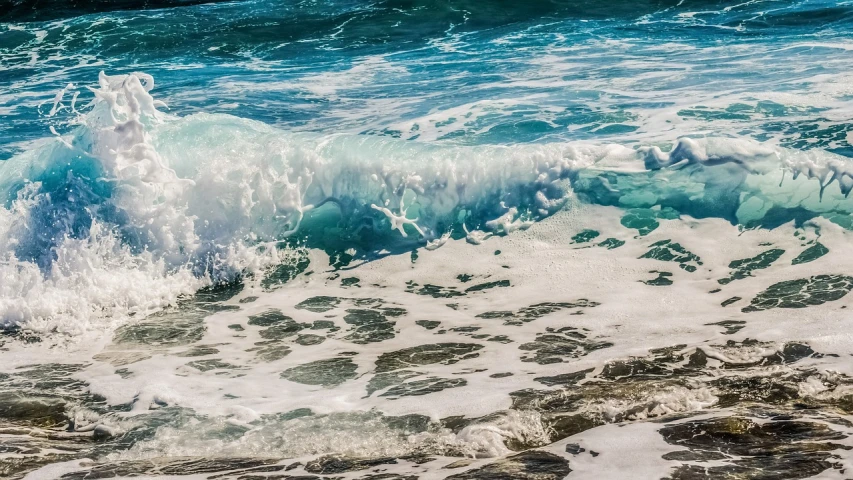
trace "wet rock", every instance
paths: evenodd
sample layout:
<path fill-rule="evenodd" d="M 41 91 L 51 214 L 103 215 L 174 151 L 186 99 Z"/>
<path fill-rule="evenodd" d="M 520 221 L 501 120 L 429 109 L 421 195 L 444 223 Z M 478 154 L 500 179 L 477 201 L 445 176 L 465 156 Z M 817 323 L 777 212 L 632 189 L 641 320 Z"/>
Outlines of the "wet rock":
<path fill-rule="evenodd" d="M 293 318 L 282 314 L 279 310 L 272 309 L 260 315 L 249 317 L 248 325 L 267 327 L 259 331 L 259 335 L 263 338 L 269 340 L 279 340 L 293 336 L 304 329 L 311 328 L 312 324 L 296 322 Z"/>
<path fill-rule="evenodd" d="M 195 346 L 181 353 L 177 354 L 177 356 L 182 357 L 195 357 L 200 356 L 213 355 L 219 353 L 218 349 L 212 346 L 199 345 L 201 346 Z"/>
<path fill-rule="evenodd" d="M 97 425 L 93 431 L 93 440 L 97 442 L 101 442 L 106 441 L 112 438 L 117 434 L 115 430 L 104 425 Z"/>
<path fill-rule="evenodd" d="M 316 296 L 307 299 L 295 305 L 295 308 L 306 310 L 317 313 L 323 313 L 334 309 L 338 307 L 342 299 L 337 297 L 323 296 Z"/>
<path fill-rule="evenodd" d="M 724 362 L 722 368 L 729 369 L 740 369 L 758 366 L 779 365 L 794 363 L 802 359 L 815 355 L 815 352 L 807 345 L 795 342 L 790 342 L 785 344 L 779 349 L 762 357 L 758 360 L 748 361 L 737 363 L 733 361 L 728 362 Z M 756 340 L 748 338 L 741 342 L 736 342 L 732 340 L 727 341 L 725 345 L 715 345 L 714 347 L 723 351 L 732 350 L 736 350 L 747 347 L 754 347 L 769 348 L 775 346 L 775 344 L 769 343 L 763 343 Z"/>
<path fill-rule="evenodd" d="M 582 389 L 549 390 L 525 389 L 509 393 L 512 401 L 511 408 L 517 410 L 536 410 L 541 412 L 556 413 L 572 412 L 578 409 L 584 399 Z"/>
<path fill-rule="evenodd" d="M 229 370 L 242 369 L 246 368 L 225 362 L 220 359 L 210 359 L 206 360 L 199 360 L 187 363 L 188 366 L 203 372 L 214 370 Z"/>
<path fill-rule="evenodd" d="M 298 383 L 313 385 L 320 385 L 326 387 L 337 386 L 348 380 L 356 377 L 357 366 L 350 358 L 333 358 L 331 359 L 321 360 L 308 363 L 288 369 L 281 373 L 282 378 Z"/>
<path fill-rule="evenodd" d="M 600 232 L 594 230 L 586 229 L 571 237 L 572 243 L 586 243 L 596 238 L 600 235 Z"/>
<path fill-rule="evenodd" d="M 355 326 L 345 338 L 345 339 L 357 344 L 375 343 L 394 338 L 394 321 L 389 320 L 389 316 L 397 317 L 406 312 L 401 309 L 349 309 L 344 319 L 345 323 Z"/>
<path fill-rule="evenodd" d="M 304 272 L 309 267 L 310 263 L 307 253 L 300 251 L 295 251 L 296 256 L 289 261 L 279 265 L 267 274 L 261 281 L 261 285 L 264 290 L 271 291 L 292 280 Z"/>
<path fill-rule="evenodd" d="M 304 346 L 309 346 L 318 345 L 324 342 L 326 338 L 322 336 L 318 335 L 308 334 L 300 335 L 296 338 L 295 343 Z"/>
<path fill-rule="evenodd" d="M 271 309 L 261 314 L 249 317 L 248 324 L 255 326 L 267 327 L 279 324 L 293 322 L 292 318 L 283 314 L 279 309 Z"/>
<path fill-rule="evenodd" d="M 833 450 L 851 448 L 831 442 L 847 438 L 824 423 L 801 421 L 771 421 L 759 423 L 745 417 L 734 416 L 691 421 L 668 425 L 659 431 L 667 443 L 687 448 L 691 455 L 682 451 L 673 458 L 715 458 L 715 464 L 706 466 L 684 465 L 675 469 L 670 478 L 677 479 L 712 478 L 786 479 L 809 478 L 833 467 Z M 718 458 L 722 452 L 727 458 Z"/>
<path fill-rule="evenodd" d="M 326 475 L 363 470 L 381 465 L 396 464 L 397 460 L 393 458 L 387 457 L 368 459 L 364 459 L 334 456 L 324 456 L 307 463 L 304 468 L 306 472 Z"/>
<path fill-rule="evenodd" d="M 650 356 L 643 358 L 633 358 L 608 362 L 597 377 L 613 381 L 625 381 L 648 380 L 673 377 L 679 375 L 696 375 L 699 371 L 691 365 L 690 358 L 686 352 L 681 352 L 687 345 L 676 345 L 676 346 L 650 350 Z"/>
<path fill-rule="evenodd" d="M 294 476 L 288 475 L 255 475 L 258 473 L 264 473 L 279 472 L 283 470 L 287 471 L 289 469 L 280 465 L 269 465 L 233 471 L 223 474 L 208 476 L 206 480 L 230 480 L 236 478 L 236 480 L 321 480 L 321 478 L 313 475 L 298 475 Z"/>
<path fill-rule="evenodd" d="M 510 280 L 500 280 L 476 285 L 470 287 L 465 290 L 466 293 L 481 291 L 493 288 L 500 287 L 510 287 Z"/>
<path fill-rule="evenodd" d="M 87 470 L 67 473 L 58 478 L 65 480 L 84 480 L 100 478 L 129 477 L 146 477 L 150 478 L 156 475 L 189 475 L 211 473 L 232 470 L 243 470 L 275 463 L 277 461 L 268 459 L 210 458 L 170 457 L 167 461 L 159 460 L 143 460 L 114 462 L 94 465 Z"/>
<path fill-rule="evenodd" d="M 661 456 L 664 460 L 688 462 L 704 462 L 728 459 L 727 455 L 717 452 L 704 452 L 706 451 L 697 452 L 686 450 L 682 450 L 674 452 L 670 452 Z"/>
<path fill-rule="evenodd" d="M 738 332 L 746 326 L 746 321 L 728 320 L 723 321 L 706 324 L 704 325 L 713 326 L 721 326 L 726 329 L 722 332 L 725 335 L 731 335 Z"/>
<path fill-rule="evenodd" d="M 796 265 L 811 262 L 829 253 L 829 249 L 822 244 L 817 241 L 815 244 L 805 250 L 801 253 L 792 261 L 792 265 Z"/>
<path fill-rule="evenodd" d="M 428 330 L 432 330 L 436 328 L 440 325 L 441 321 L 419 320 L 414 323 Z"/>
<path fill-rule="evenodd" d="M 473 459 L 462 459 L 453 462 L 443 467 L 445 469 L 455 469 L 470 466 L 474 461 Z"/>
<path fill-rule="evenodd" d="M 205 334 L 206 328 L 202 320 L 184 320 L 174 319 L 170 321 L 164 318 L 163 321 L 148 321 L 126 325 L 118 328 L 114 335 L 114 342 L 121 344 L 137 344 L 159 346 L 174 346 L 190 344 L 201 340 Z"/>
<path fill-rule="evenodd" d="M 60 398 L 44 395 L 29 394 L 24 392 L 5 391 L 0 393 L 0 419 L 26 425 L 41 426 L 52 426 L 66 422 L 66 402 Z"/>
<path fill-rule="evenodd" d="M 587 354 L 592 351 L 613 346 L 613 343 L 590 340 L 576 329 L 571 327 L 564 327 L 549 333 L 538 334 L 535 341 L 522 344 L 518 349 L 532 353 L 521 356 L 523 362 L 535 362 L 541 365 L 563 362 L 573 358 L 578 358 Z"/>
<path fill-rule="evenodd" d="M 530 450 L 492 463 L 483 467 L 450 476 L 445 480 L 563 480 L 571 471 L 568 460 L 563 457 L 546 452 L 534 450 Z"/>
<path fill-rule="evenodd" d="M 565 309 L 594 308 L 600 303 L 584 299 L 579 299 L 573 302 L 547 302 L 536 304 L 521 308 L 517 312 L 507 311 L 495 311 L 485 312 L 475 316 L 478 318 L 491 319 L 505 319 L 504 325 L 521 325 L 558 311 Z"/>
<path fill-rule="evenodd" d="M 548 386 L 572 386 L 585 379 L 587 375 L 595 369 L 591 368 L 585 370 L 552 376 L 547 376 L 534 378 L 535 381 L 542 383 Z"/>
<path fill-rule="evenodd" d="M 366 389 L 368 397 L 375 392 L 389 387 L 401 384 L 408 379 L 420 376 L 422 372 L 418 372 L 410 370 L 396 370 L 398 371 L 377 373 L 368 381 Z"/>
<path fill-rule="evenodd" d="M 28 329 L 24 329 L 16 325 L 2 325 L 0 328 L 0 336 L 5 337 L 28 344 L 37 343 L 42 341 L 42 337 L 35 332 Z M 0 343 L 1 348 L 4 343 Z"/>
<path fill-rule="evenodd" d="M 156 464 L 152 461 L 125 461 L 96 465 L 84 471 L 77 471 L 64 474 L 59 478 L 63 480 L 86 480 L 94 478 L 111 478 L 119 476 L 139 476 L 143 475 L 147 472 L 152 471 L 156 468 Z"/>
<path fill-rule="evenodd" d="M 573 455 L 577 455 L 586 451 L 584 448 L 580 447 L 580 444 L 570 443 L 566 444 L 565 451 Z"/>
<path fill-rule="evenodd" d="M 673 284 L 673 281 L 667 277 L 672 277 L 673 274 L 669 272 L 652 270 L 648 273 L 657 274 L 657 277 L 649 280 L 641 280 L 641 282 L 647 285 L 654 286 L 668 286 Z"/>
<path fill-rule="evenodd" d="M 651 249 L 640 257 L 678 263 L 680 268 L 689 272 L 694 272 L 698 265 L 702 265 L 701 258 L 690 252 L 678 243 L 674 243 L 669 240 L 662 240 L 651 245 Z"/>
<path fill-rule="evenodd" d="M 222 302 L 228 301 L 242 292 L 245 286 L 240 282 L 231 282 L 229 283 L 222 283 L 200 289 L 196 293 L 192 298 L 181 302 L 181 307 L 190 307 L 190 309 L 199 309 L 211 312 L 226 310 L 229 311 L 235 311 L 239 309 L 233 306 L 222 305 Z"/>
<path fill-rule="evenodd" d="M 426 284 L 419 288 L 419 284 L 409 281 L 411 282 L 407 282 L 406 292 L 413 293 L 419 295 L 430 296 L 434 298 L 450 298 L 462 296 L 465 296 L 465 293 L 461 292 L 455 287 L 446 287 L 430 284 Z"/>
<path fill-rule="evenodd" d="M 487 341 L 491 342 L 495 342 L 504 344 L 513 343 L 513 340 L 508 337 L 509 336 L 503 335 L 498 335 L 494 336 L 487 337 Z M 478 337 L 473 337 L 476 338 Z"/>
<path fill-rule="evenodd" d="M 271 362 L 279 360 L 290 354 L 292 350 L 287 345 L 282 345 L 272 344 L 261 348 L 256 351 L 256 358 L 261 361 L 266 362 Z"/>
<path fill-rule="evenodd" d="M 613 238 L 608 238 L 597 244 L 597 246 L 605 248 L 609 250 L 618 248 L 622 246 L 627 242 Z"/>
<path fill-rule="evenodd" d="M 338 329 L 333 321 L 325 320 L 316 320 L 311 324 L 310 329 L 315 330 L 321 330 L 328 329 L 334 331 Z"/>
<path fill-rule="evenodd" d="M 421 345 L 391 352 L 383 353 L 376 361 L 376 372 L 387 372 L 399 369 L 432 364 L 450 365 L 466 359 L 475 358 L 479 355 L 477 351 L 482 349 L 484 345 L 468 343 L 439 343 L 435 344 Z"/>
<path fill-rule="evenodd" d="M 799 390 L 796 385 L 806 379 L 777 374 L 764 376 L 727 376 L 711 381 L 710 385 L 715 387 L 718 400 L 717 406 L 721 408 L 728 408 L 743 403 L 749 402 L 773 405 L 783 405 L 799 397 Z"/>
<path fill-rule="evenodd" d="M 741 300 L 743 298 L 738 296 L 734 296 L 727 299 L 722 302 L 721 301 L 721 306 L 724 307 L 728 306 Z"/>
<path fill-rule="evenodd" d="M 354 480 L 418 480 L 419 477 L 414 475 L 406 475 L 387 473 L 380 474 L 375 474 L 359 477 Z"/>
<path fill-rule="evenodd" d="M 458 416 L 453 416 L 442 418 L 439 422 L 442 427 L 448 429 L 454 433 L 457 434 L 464 428 L 476 419 L 468 418 L 462 415 Z"/>
<path fill-rule="evenodd" d="M 395 398 L 409 396 L 421 396 L 451 388 L 464 387 L 467 383 L 466 379 L 458 378 L 449 379 L 436 377 L 429 377 L 424 379 L 405 382 L 390 388 L 378 396 L 384 397 Z"/>
<path fill-rule="evenodd" d="M 767 290 L 761 292 L 752 300 L 750 305 L 741 310 L 746 313 L 777 308 L 805 308 L 809 306 L 819 305 L 842 298 L 853 288 L 853 277 L 842 275 L 818 275 L 809 278 L 779 282 L 770 286 Z"/>
<path fill-rule="evenodd" d="M 733 270 L 728 278 L 718 280 L 719 283 L 724 285 L 736 280 L 745 278 L 751 275 L 753 271 L 761 269 L 766 269 L 783 255 L 785 251 L 781 249 L 772 249 L 761 253 L 754 257 L 732 261 L 729 265 Z"/>
<path fill-rule="evenodd" d="M 432 423 L 431 417 L 426 415 L 412 414 L 408 414 L 409 415 L 383 417 L 383 420 L 386 425 L 395 430 L 401 431 L 405 434 L 412 434 L 426 431 Z"/>
<path fill-rule="evenodd" d="M 447 379 L 432 376 L 412 381 L 407 381 L 423 374 L 408 368 L 432 364 L 450 365 L 463 360 L 478 357 L 476 352 L 484 347 L 478 344 L 452 343 L 443 343 L 418 346 L 382 354 L 376 361 L 376 374 L 368 381 L 367 392 L 369 396 L 376 391 L 386 389 L 380 396 L 387 397 L 417 396 L 466 385 L 467 381 L 463 379 Z"/>
<path fill-rule="evenodd" d="M 620 223 L 627 228 L 637 229 L 640 236 L 644 236 L 650 233 L 659 227 L 659 223 L 656 219 L 657 216 L 655 212 L 649 209 L 636 209 L 628 211 L 621 219 Z"/>
<path fill-rule="evenodd" d="M 476 315 L 477 318 L 489 319 L 502 318 L 509 318 L 514 317 L 514 311 L 489 311 Z"/>
<path fill-rule="evenodd" d="M 204 319 L 210 315 L 220 312 L 229 311 L 238 311 L 240 307 L 233 305 L 226 305 L 222 303 L 238 294 L 243 288 L 242 284 L 231 283 L 203 289 L 196 293 L 192 298 L 180 301 L 178 305 L 149 316 L 142 322 L 125 325 L 117 329 L 114 335 L 114 343 L 162 346 L 173 346 L 190 344 L 201 340 L 205 333 Z"/>

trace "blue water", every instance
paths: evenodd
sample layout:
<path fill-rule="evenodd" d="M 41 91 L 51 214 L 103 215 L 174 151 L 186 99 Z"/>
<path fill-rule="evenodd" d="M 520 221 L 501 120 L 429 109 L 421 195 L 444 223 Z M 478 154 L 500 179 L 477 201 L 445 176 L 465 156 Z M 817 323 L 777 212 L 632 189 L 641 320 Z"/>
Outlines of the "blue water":
<path fill-rule="evenodd" d="M 97 2 L 63 8 L 13 9 L 0 17 L 0 158 L 9 158 L 29 141 L 47 136 L 47 127 L 58 119 L 45 119 L 55 92 L 67 84 L 92 85 L 100 69 L 112 74 L 145 71 L 157 80 L 156 94 L 174 113 L 219 112 L 255 119 L 290 130 L 321 132 L 346 132 L 461 144 L 504 144 L 574 140 L 635 142 L 672 140 L 674 136 L 716 134 L 747 136 L 796 148 L 821 148 L 848 155 L 853 154 L 846 136 L 850 92 L 846 89 L 853 3 L 826 1 L 664 1 L 615 2 L 545 1 L 520 2 L 385 1 L 301 2 L 254 0 L 144 9 L 124 1 L 119 11 Z M 836 86 L 830 92 L 820 87 L 825 80 Z"/>

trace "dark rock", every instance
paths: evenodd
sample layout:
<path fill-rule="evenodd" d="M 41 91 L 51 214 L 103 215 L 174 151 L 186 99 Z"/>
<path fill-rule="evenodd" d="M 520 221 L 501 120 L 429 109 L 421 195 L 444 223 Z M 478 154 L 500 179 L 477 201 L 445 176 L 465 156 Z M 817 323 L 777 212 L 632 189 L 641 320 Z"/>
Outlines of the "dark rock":
<path fill-rule="evenodd" d="M 530 450 L 492 463 L 483 467 L 450 476 L 445 480 L 563 480 L 571 471 L 568 460 L 552 453 L 534 450 Z"/>
<path fill-rule="evenodd" d="M 397 464 L 397 459 L 384 457 L 383 458 L 363 459 L 334 456 L 324 456 L 307 463 L 304 468 L 308 473 L 322 474 L 326 475 L 340 473 L 363 470 L 373 467 L 389 464 Z"/>
<path fill-rule="evenodd" d="M 500 280 L 498 281 L 489 282 L 472 286 L 466 289 L 465 292 L 470 293 L 498 287 L 510 287 L 510 280 Z"/>
<path fill-rule="evenodd" d="M 804 263 L 808 263 L 817 259 L 829 253 L 829 249 L 822 244 L 817 242 L 812 246 L 805 250 L 792 261 L 792 265 L 796 265 Z"/>
<path fill-rule="evenodd" d="M 772 285 L 766 290 L 760 293 L 752 300 L 750 305 L 741 310 L 746 313 L 777 308 L 804 308 L 837 300 L 845 296 L 853 287 L 853 277 L 842 275 L 819 275 L 808 278 L 781 282 Z"/>
<path fill-rule="evenodd" d="M 729 268 L 734 269 L 728 278 L 721 279 L 717 282 L 724 285 L 736 280 L 745 278 L 751 275 L 753 271 L 767 268 L 784 254 L 784 250 L 780 249 L 771 249 L 751 258 L 742 259 L 733 261 L 729 264 Z"/>
<path fill-rule="evenodd" d="M 311 385 L 319 385 L 327 387 L 339 385 L 348 380 L 356 377 L 357 366 L 350 358 L 333 358 L 331 359 L 321 360 L 308 363 L 288 369 L 281 373 L 281 377 L 294 382 Z"/>
<path fill-rule="evenodd" d="M 445 365 L 453 364 L 465 359 L 478 357 L 477 351 L 483 348 L 483 345 L 467 343 L 441 343 L 416 346 L 396 351 L 381 354 L 376 362 L 376 372 L 387 372 L 399 369 L 438 363 Z"/>
<path fill-rule="evenodd" d="M 589 242 L 600 235 L 600 232 L 593 230 L 586 229 L 571 237 L 572 243 L 585 243 Z"/>

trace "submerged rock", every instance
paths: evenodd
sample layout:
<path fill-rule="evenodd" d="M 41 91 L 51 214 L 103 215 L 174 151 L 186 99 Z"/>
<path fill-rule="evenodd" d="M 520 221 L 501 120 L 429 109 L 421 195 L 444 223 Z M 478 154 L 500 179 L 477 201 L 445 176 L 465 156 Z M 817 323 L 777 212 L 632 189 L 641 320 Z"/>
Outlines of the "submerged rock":
<path fill-rule="evenodd" d="M 660 432 L 666 442 L 688 449 L 668 454 L 663 458 L 670 460 L 697 461 L 714 460 L 714 464 L 701 466 L 686 464 L 676 468 L 669 479 L 682 480 L 700 478 L 745 478 L 761 480 L 809 478 L 835 466 L 833 450 L 851 448 L 833 442 L 848 437 L 823 423 L 804 421 L 781 421 L 759 422 L 740 416 L 732 416 L 684 422 L 665 426 Z"/>
<path fill-rule="evenodd" d="M 357 366 L 350 358 L 331 358 L 333 359 L 320 360 L 311 362 L 288 369 L 281 373 L 282 378 L 298 383 L 328 387 L 336 386 L 348 380 L 356 377 Z"/>
<path fill-rule="evenodd" d="M 817 241 L 816 243 L 802 252 L 792 261 L 792 265 L 796 265 L 811 262 L 829 253 L 829 249 Z"/>
<path fill-rule="evenodd" d="M 842 298 L 853 288 L 853 277 L 842 275 L 818 275 L 809 278 L 779 282 L 762 291 L 752 300 L 750 305 L 741 310 L 746 313 L 777 308 L 805 308 L 809 306 L 819 305 Z"/>
<path fill-rule="evenodd" d="M 728 278 L 718 280 L 718 283 L 725 285 L 735 280 L 743 279 L 751 275 L 753 271 L 768 268 L 774 262 L 780 258 L 785 252 L 783 249 L 771 249 L 759 254 L 754 257 L 732 261 L 729 265 L 733 270 Z"/>
<path fill-rule="evenodd" d="M 571 472 L 568 459 L 551 453 L 535 450 L 531 450 L 523 453 L 502 459 L 485 466 L 450 476 L 445 480 L 562 480 Z"/>
<path fill-rule="evenodd" d="M 480 355 L 476 352 L 482 349 L 484 345 L 469 343 L 439 343 L 418 346 L 381 354 L 376 361 L 376 372 L 386 372 L 409 367 L 436 364 L 450 365 L 466 359 L 475 358 Z"/>
<path fill-rule="evenodd" d="M 680 268 L 689 272 L 694 272 L 702 262 L 699 257 L 686 249 L 678 243 L 675 243 L 670 240 L 661 240 L 651 245 L 651 249 L 639 258 L 645 258 L 678 263 Z"/>

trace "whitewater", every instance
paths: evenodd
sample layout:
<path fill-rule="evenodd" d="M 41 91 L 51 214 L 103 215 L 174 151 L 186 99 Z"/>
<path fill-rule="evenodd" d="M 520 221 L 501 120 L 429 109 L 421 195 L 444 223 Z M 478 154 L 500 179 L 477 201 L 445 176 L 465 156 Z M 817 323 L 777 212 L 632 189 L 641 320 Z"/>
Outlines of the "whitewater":
<path fill-rule="evenodd" d="M 664 478 L 845 478 L 853 460 L 853 341 L 848 324 L 853 279 L 850 51 L 851 7 L 842 1 L 655 1 L 595 6 L 580 2 L 381 2 L 169 1 L 150 3 L 38 5 L 15 0 L 0 15 L 0 458 L 3 478 L 465 479 Z"/>

